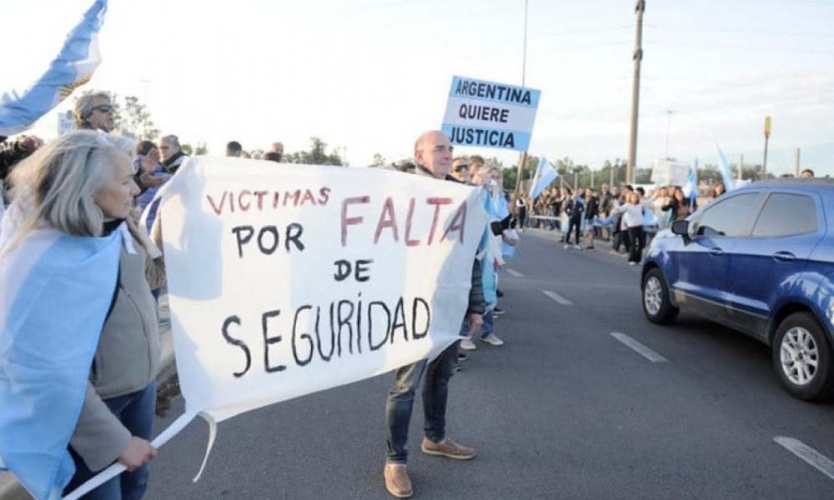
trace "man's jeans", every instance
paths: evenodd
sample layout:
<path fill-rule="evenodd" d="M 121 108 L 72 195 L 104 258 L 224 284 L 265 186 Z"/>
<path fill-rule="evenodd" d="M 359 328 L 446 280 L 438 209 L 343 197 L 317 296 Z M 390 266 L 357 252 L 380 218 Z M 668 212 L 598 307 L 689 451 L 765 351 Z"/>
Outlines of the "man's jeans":
<path fill-rule="evenodd" d="M 388 395 L 386 406 L 386 413 L 388 425 L 387 448 L 387 462 L 405 464 L 408 456 L 406 448 L 409 426 L 416 391 L 425 373 L 422 396 L 425 418 L 425 436 L 436 443 L 445 440 L 445 420 L 448 395 L 448 384 L 457 363 L 458 342 L 454 342 L 432 361 L 422 360 L 416 363 L 404 366 L 397 370 L 395 383 Z"/>
<path fill-rule="evenodd" d="M 129 394 L 104 400 L 104 402 L 112 412 L 133 435 L 147 440 L 151 439 L 156 397 L 156 381 L 149 384 L 145 389 Z M 86 500 L 139 500 L 143 495 L 147 487 L 149 474 L 149 466 L 146 462 L 142 467 L 132 472 L 124 472 L 82 497 Z M 68 486 L 64 490 L 65 495 L 75 489 L 96 474 L 89 469 L 80 457 L 70 447 L 70 452 L 75 462 L 76 472 Z"/>

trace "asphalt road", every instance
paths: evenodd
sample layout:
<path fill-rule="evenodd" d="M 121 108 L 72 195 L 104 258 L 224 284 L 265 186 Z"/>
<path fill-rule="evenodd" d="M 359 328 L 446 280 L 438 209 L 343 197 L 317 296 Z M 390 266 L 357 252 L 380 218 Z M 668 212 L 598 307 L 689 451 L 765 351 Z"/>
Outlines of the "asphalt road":
<path fill-rule="evenodd" d="M 508 312 L 497 320 L 497 334 L 507 342 L 502 348 L 481 344 L 452 381 L 447 430 L 451 438 L 476 448 L 478 456 L 468 463 L 423 455 L 419 450 L 422 426 L 422 405 L 417 402 L 411 428 L 409 470 L 418 499 L 834 499 L 834 404 L 810 404 L 794 399 L 782 390 L 770 364 L 770 348 L 709 322 L 684 315 L 673 328 L 648 324 L 640 308 L 639 267 L 627 267 L 625 258 L 610 254 L 604 241 L 593 251 L 566 250 L 556 241 L 559 234 L 527 230 L 516 257 L 502 273 L 503 307 Z M 382 477 L 385 449 L 384 401 L 394 375 L 387 375 L 250 412 L 220 424 L 217 440 L 201 481 L 190 482 L 200 467 L 208 437 L 207 425 L 197 420 L 162 449 L 154 464 L 147 499 L 309 499 L 316 498 L 387 499 Z M 168 418 L 157 420 L 157 430 L 164 428 L 184 406 L 179 397 Z M 805 450 L 806 460 L 789 450 Z"/>

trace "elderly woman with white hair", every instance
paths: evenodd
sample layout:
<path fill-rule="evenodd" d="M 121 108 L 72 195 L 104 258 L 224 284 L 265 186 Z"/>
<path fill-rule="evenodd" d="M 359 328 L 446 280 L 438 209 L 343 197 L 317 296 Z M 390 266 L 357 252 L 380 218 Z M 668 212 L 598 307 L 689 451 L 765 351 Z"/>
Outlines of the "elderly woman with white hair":
<path fill-rule="evenodd" d="M 129 470 L 91 492 L 86 498 L 137 499 L 143 495 L 148 481 L 148 463 L 156 454 L 151 438 L 160 350 L 156 304 L 150 291 L 164 282 L 164 266 L 160 251 L 139 228 L 131 215 L 133 199 L 138 193 L 130 157 L 132 141 L 92 131 L 71 132 L 42 147 L 12 172 L 12 202 L 5 215 L 0 233 L 0 444 L 0 464 L 12 470 L 35 498 L 49 498 L 70 492 L 100 470 L 118 460 Z"/>

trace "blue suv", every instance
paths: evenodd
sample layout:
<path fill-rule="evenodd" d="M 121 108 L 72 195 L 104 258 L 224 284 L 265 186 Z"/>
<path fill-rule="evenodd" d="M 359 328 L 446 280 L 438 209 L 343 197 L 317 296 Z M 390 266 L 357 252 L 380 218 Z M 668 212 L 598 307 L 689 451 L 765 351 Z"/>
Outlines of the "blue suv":
<path fill-rule="evenodd" d="M 649 321 L 660 324 L 672 324 L 680 310 L 691 312 L 749 335 L 771 346 L 773 365 L 784 387 L 794 396 L 808 400 L 828 399 L 834 391 L 834 369 L 832 365 L 832 347 L 834 343 L 834 181 L 826 179 L 782 179 L 754 183 L 728 193 L 657 235 L 649 247 L 642 271 L 642 300 L 644 313 Z"/>

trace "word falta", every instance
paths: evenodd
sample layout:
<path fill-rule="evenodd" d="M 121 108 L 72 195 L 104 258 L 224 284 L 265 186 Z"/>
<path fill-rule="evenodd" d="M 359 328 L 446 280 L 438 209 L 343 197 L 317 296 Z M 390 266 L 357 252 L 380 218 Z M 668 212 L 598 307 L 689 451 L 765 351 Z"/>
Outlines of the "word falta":
<path fill-rule="evenodd" d="M 412 247 L 424 245 L 429 246 L 445 240 L 456 240 L 463 244 L 467 217 L 467 203 L 466 199 L 457 201 L 449 197 L 434 197 L 398 199 L 391 197 L 373 197 L 366 195 L 343 198 L 340 202 L 339 225 L 342 246 L 347 246 L 350 232 L 367 225 L 372 231 L 374 245 L 382 239 Z M 324 187 L 319 190 L 317 198 L 311 190 L 283 191 L 223 191 L 220 196 L 206 194 L 206 200 L 216 214 L 256 211 L 277 210 L 289 197 L 291 207 L 326 205 L 333 199 L 330 188 Z M 271 254 L 278 248 L 280 229 L 276 226 L 271 225 L 258 228 L 251 226 L 239 226 L 231 229 L 236 239 L 240 257 L 243 258 L 243 246 L 252 242 L 257 242 L 262 253 Z M 305 246 L 301 239 L 305 229 L 296 221 L 287 225 L 285 239 L 286 251 L 291 251 L 290 243 L 294 244 L 296 250 L 303 251 Z"/>
<path fill-rule="evenodd" d="M 355 300 L 337 300 L 323 305 L 303 304 L 286 314 L 280 309 L 265 311 L 258 317 L 244 320 L 238 315 L 229 316 L 223 321 L 220 334 L 230 347 L 239 350 L 242 363 L 241 369 L 231 374 L 238 379 L 253 369 L 253 351 L 260 351 L 256 355 L 262 362 L 263 371 L 268 374 L 286 371 L 289 365 L 304 367 L 314 361 L 327 363 L 349 356 L 356 356 L 374 352 L 399 343 L 409 343 L 425 339 L 430 331 L 432 319 L 431 309 L 428 301 L 420 297 L 399 297 L 394 303 L 381 300 L 363 300 L 361 292 Z"/>

